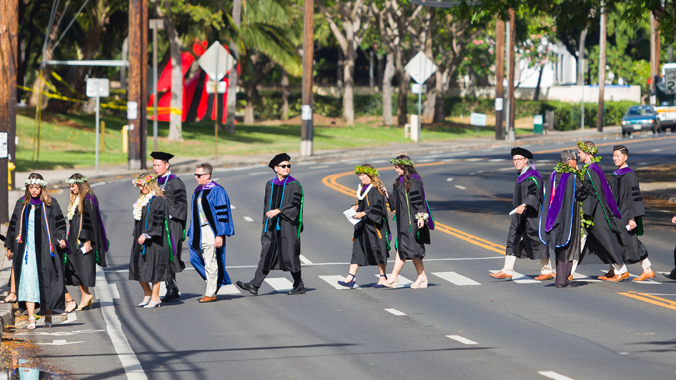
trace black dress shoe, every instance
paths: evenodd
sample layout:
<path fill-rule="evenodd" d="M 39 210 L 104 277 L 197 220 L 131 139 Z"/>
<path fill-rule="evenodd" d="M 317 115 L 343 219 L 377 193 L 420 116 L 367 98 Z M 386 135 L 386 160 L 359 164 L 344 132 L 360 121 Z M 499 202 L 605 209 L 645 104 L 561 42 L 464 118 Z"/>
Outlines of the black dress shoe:
<path fill-rule="evenodd" d="M 164 302 L 169 302 L 174 301 L 180 299 L 180 295 L 178 289 L 173 290 L 175 291 L 167 291 L 166 295 L 161 299 Z"/>
<path fill-rule="evenodd" d="M 669 273 L 670 274 L 662 273 L 665 277 L 670 279 L 672 280 L 676 280 L 676 268 Z"/>
<path fill-rule="evenodd" d="M 239 287 L 244 290 L 246 290 L 250 292 L 251 294 L 256 295 L 258 294 L 258 290 L 259 288 L 249 283 L 244 283 L 240 281 L 237 281 L 236 284 Z"/>
<path fill-rule="evenodd" d="M 305 290 L 304 287 L 295 287 L 297 288 L 293 288 L 292 290 L 287 292 L 287 295 L 294 295 L 305 294 Z"/>

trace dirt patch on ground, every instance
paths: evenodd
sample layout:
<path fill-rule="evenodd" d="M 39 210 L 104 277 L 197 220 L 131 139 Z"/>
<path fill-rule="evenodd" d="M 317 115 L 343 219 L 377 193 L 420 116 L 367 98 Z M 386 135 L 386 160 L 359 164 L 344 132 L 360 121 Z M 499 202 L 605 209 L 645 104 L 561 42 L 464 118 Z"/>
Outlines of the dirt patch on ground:
<path fill-rule="evenodd" d="M 69 120 L 59 116 L 48 114 L 43 113 L 41 117 L 42 121 L 43 121 L 61 126 L 65 126 L 77 129 L 89 131 L 95 131 L 94 128 L 83 125 L 72 120 Z M 18 109 L 17 113 L 23 116 L 35 118 L 35 114 L 32 112 L 28 112 L 28 110 L 24 110 Z"/>

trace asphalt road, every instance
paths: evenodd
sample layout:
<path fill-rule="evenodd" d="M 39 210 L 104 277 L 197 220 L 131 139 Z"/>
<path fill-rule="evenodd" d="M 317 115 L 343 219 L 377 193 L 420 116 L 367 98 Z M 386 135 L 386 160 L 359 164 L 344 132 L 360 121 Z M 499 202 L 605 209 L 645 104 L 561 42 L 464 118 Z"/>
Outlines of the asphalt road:
<path fill-rule="evenodd" d="M 127 280 L 132 223 L 131 207 L 138 193 L 128 180 L 95 186 L 112 246 L 108 266 L 97 281 L 95 309 L 78 313 L 56 327 L 23 334 L 44 344 L 45 359 L 78 377 L 92 379 L 141 378 L 162 379 L 385 379 L 424 378 L 435 379 L 584 379 L 673 378 L 676 374 L 676 338 L 672 329 L 676 306 L 676 284 L 659 275 L 652 283 L 586 281 L 608 269 L 604 266 L 582 264 L 577 271 L 582 277 L 574 288 L 555 289 L 552 281 L 538 282 L 539 263 L 519 259 L 515 270 L 525 276 L 518 281 L 499 281 L 488 276 L 489 270 L 501 270 L 515 175 L 508 149 L 498 148 L 472 152 L 436 153 L 413 157 L 424 182 L 429 203 L 439 226 L 433 233 L 425 264 L 430 282 L 429 289 L 375 289 L 377 267 L 362 267 L 357 274 L 358 290 L 336 290 L 335 281 L 346 275 L 351 255 L 352 228 L 341 213 L 354 203 L 357 178 L 350 173 L 359 160 L 320 165 L 294 165 L 291 174 L 302 183 L 305 195 L 305 230 L 302 235 L 303 275 L 308 291 L 304 296 L 287 296 L 282 291 L 291 284 L 289 273 L 272 272 L 256 297 L 241 293 L 233 287 L 222 288 L 218 303 L 197 304 L 206 286 L 191 267 L 177 276 L 183 299 L 152 310 L 135 307 L 143 295 L 138 283 Z M 229 274 L 233 280 L 250 281 L 259 257 L 264 185 L 274 174 L 266 167 L 215 173 L 213 177 L 226 189 L 234 206 L 235 236 L 226 240 Z M 650 208 L 645 219 L 646 233 L 642 241 L 648 247 L 654 271 L 671 271 L 676 235 L 668 213 Z M 675 134 L 654 137 L 648 134 L 624 141 L 630 149 L 630 166 L 637 167 L 676 161 Z M 528 146 L 536 155 L 535 164 L 546 178 L 557 162 L 559 150 L 576 146 L 572 141 Z M 396 179 L 388 158 L 375 156 L 369 162 L 380 168 L 383 181 L 389 186 Z M 613 168 L 611 157 L 616 140 L 599 141 L 602 166 L 607 173 Z M 417 276 L 409 262 L 400 275 L 412 281 Z M 188 188 L 195 188 L 193 177 L 181 176 Z M 641 274 L 640 264 L 628 268 L 633 275 Z M 65 206 L 67 193 L 55 196 Z"/>

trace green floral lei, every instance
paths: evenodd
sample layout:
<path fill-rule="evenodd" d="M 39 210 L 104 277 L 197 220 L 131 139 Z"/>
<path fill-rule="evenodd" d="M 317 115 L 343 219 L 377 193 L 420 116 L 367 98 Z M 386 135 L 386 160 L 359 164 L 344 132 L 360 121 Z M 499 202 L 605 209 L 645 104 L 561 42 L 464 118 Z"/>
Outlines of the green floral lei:
<path fill-rule="evenodd" d="M 581 181 L 584 181 L 584 176 L 586 173 L 589 166 L 593 163 L 600 161 L 600 157 L 592 157 L 589 163 L 585 164 L 582 170 L 578 170 L 566 164 L 560 162 L 556 164 L 556 169 L 555 169 L 557 173 L 565 173 L 578 174 Z M 589 217 L 585 216 L 582 207 L 583 202 L 580 202 L 580 212 L 581 230 L 581 234 L 584 234 L 584 229 L 588 229 L 594 225 L 593 220 Z"/>
<path fill-rule="evenodd" d="M 390 161 L 392 165 L 413 166 L 414 166 L 414 162 L 412 160 L 406 159 L 392 158 Z"/>
<path fill-rule="evenodd" d="M 578 141 L 577 144 L 578 149 L 585 153 L 593 156 L 594 155 L 598 153 L 598 148 L 594 146 L 594 147 L 589 146 L 583 141 Z"/>
<path fill-rule="evenodd" d="M 374 168 L 358 165 L 355 168 L 355 173 L 356 175 L 365 174 L 373 178 L 378 177 L 379 175 L 378 171 Z"/>

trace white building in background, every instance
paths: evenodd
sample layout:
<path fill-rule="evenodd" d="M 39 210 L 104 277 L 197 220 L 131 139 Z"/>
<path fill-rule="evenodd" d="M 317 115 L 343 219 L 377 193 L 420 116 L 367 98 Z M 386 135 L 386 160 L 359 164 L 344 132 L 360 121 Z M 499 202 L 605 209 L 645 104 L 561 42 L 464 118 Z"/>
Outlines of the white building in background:
<path fill-rule="evenodd" d="M 571 54 L 560 41 L 555 45 L 549 45 L 556 56 L 556 62 L 551 62 L 545 65 L 542 75 L 540 86 L 542 88 L 546 88 L 559 85 L 569 85 L 576 84 L 577 80 L 577 62 L 576 57 Z M 536 88 L 539 74 L 539 67 L 529 68 L 527 60 L 523 59 L 519 61 L 518 76 L 516 80 L 517 84 L 520 83 L 519 87 L 524 88 Z"/>

